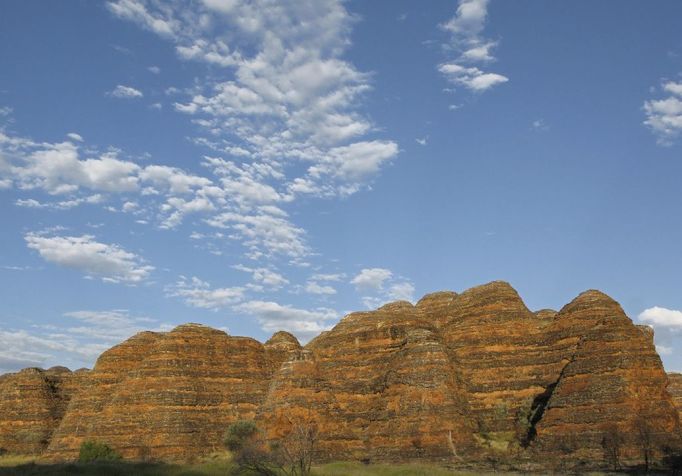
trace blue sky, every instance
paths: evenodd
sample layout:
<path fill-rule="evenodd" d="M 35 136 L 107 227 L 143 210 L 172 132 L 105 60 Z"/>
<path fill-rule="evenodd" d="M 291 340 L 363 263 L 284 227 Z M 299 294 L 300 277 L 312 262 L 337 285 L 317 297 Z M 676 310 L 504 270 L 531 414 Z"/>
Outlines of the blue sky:
<path fill-rule="evenodd" d="M 459 291 L 493 280 L 509 280 L 531 309 L 560 308 L 585 289 L 598 288 L 618 300 L 633 320 L 653 326 L 666 369 L 682 371 L 682 232 L 680 182 L 682 175 L 682 4 L 677 1 L 562 2 L 481 0 L 419 2 L 318 0 L 285 2 L 227 0 L 179 1 L 133 0 L 52 2 L 6 1 L 0 7 L 0 229 L 0 289 L 0 373 L 32 365 L 91 366 L 99 352 L 142 329 L 166 330 L 182 322 L 199 322 L 263 340 L 279 328 L 293 331 L 304 341 L 335 324 L 345 313 L 444 289 Z"/>

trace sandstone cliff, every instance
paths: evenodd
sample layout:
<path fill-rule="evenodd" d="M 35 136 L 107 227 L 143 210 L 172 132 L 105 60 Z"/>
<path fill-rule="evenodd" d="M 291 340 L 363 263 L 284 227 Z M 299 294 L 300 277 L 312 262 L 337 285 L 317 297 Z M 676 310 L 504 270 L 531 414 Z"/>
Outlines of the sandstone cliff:
<path fill-rule="evenodd" d="M 603 434 L 616 431 L 623 436 L 623 459 L 635 464 L 640 455 L 637 439 L 643 421 L 658 440 L 675 441 L 681 431 L 678 411 L 682 394 L 682 376 L 665 374 L 649 328 L 634 325 L 615 301 L 598 291 L 586 291 L 560 310 L 530 311 L 509 283 L 493 282 L 461 293 L 439 292 L 425 296 L 414 306 L 407 302 L 390 303 L 374 311 L 353 313 L 303 347 L 290 333 L 278 332 L 264 344 L 191 323 L 165 333 L 143 332 L 102 354 L 91 372 L 72 374 L 65 370 L 30 369 L 0 378 L 0 448 L 23 453 L 42 453 L 49 459 L 74 459 L 83 440 L 103 440 L 129 459 L 189 460 L 220 448 L 222 433 L 236 419 L 255 419 L 271 440 L 282 438 L 297 424 L 313 422 L 319 430 L 318 460 L 345 459 L 377 461 L 428 459 L 458 463 L 496 460 L 549 462 L 557 458 L 601 464 Z"/>

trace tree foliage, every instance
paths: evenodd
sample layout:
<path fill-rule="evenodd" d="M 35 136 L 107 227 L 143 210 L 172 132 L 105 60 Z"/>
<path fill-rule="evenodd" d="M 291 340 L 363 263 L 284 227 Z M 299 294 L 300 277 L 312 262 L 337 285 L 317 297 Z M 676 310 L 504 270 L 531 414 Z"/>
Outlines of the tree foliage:
<path fill-rule="evenodd" d="M 104 443 L 91 440 L 82 443 L 80 448 L 79 457 L 79 461 L 83 463 L 87 463 L 99 461 L 113 461 L 120 460 L 121 458 L 120 454 Z"/>

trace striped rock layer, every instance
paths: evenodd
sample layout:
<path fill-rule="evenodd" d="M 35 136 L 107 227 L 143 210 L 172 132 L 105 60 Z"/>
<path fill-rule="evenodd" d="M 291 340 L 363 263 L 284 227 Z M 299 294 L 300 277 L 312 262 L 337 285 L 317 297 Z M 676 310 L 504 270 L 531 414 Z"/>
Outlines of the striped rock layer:
<path fill-rule="evenodd" d="M 556 457 L 601 463 L 603 436 L 616 432 L 622 437 L 622 460 L 637 462 L 642 424 L 657 441 L 676 442 L 680 435 L 679 409 L 682 385 L 680 374 L 666 376 L 649 328 L 634 325 L 615 301 L 599 291 L 586 291 L 559 311 L 543 310 L 531 313 L 511 285 L 495 282 L 462 292 L 440 292 L 427 295 L 415 305 L 397 301 L 370 312 L 354 312 L 302 348 L 292 335 L 281 331 L 264 344 L 195 324 L 186 324 L 166 333 L 141 333 L 102 354 L 93 369 L 77 379 L 54 376 L 55 372 L 30 369 L 0 378 L 0 447 L 14 452 L 39 453 L 52 460 L 74 459 L 83 441 L 93 439 L 107 443 L 125 457 L 135 459 L 189 460 L 220 449 L 222 436 L 230 423 L 240 419 L 255 419 L 271 440 L 283 438 L 297 425 L 313 425 L 317 430 L 316 458 L 323 460 L 399 461 L 425 459 L 464 463 L 495 459 L 549 461 Z M 22 440 L 23 430 L 31 430 L 35 437 Z"/>
<path fill-rule="evenodd" d="M 682 374 L 678 373 L 668 373 L 669 384 L 668 389 L 673 399 L 673 401 L 680 415 L 680 419 L 682 420 Z"/>

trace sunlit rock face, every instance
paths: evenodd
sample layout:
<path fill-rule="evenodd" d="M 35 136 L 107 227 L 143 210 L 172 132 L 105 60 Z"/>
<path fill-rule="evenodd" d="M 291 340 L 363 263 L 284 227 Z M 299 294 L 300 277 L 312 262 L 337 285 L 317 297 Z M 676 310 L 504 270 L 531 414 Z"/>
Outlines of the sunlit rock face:
<path fill-rule="evenodd" d="M 429 321 L 421 311 L 407 302 L 396 302 L 371 312 L 359 312 L 348 315 L 332 330 L 312 342 L 292 360 L 285 363 L 275 375 L 260 416 L 266 428 L 274 434 L 286 427 L 292 416 L 304 418 L 311 413 L 320 426 L 320 457 L 325 459 L 398 460 L 421 457 L 450 458 L 459 450 L 475 448 L 465 390 L 456 366 L 435 325 Z"/>
<path fill-rule="evenodd" d="M 679 433 L 679 418 L 667 389 L 667 378 L 653 342 L 653 334 L 648 327 L 634 325 L 617 302 L 599 291 L 587 291 L 576 298 L 558 313 L 548 331 L 552 341 L 572 343 L 564 350 L 566 359 L 556 383 L 551 389 L 536 428 L 538 447 L 548 452 L 573 454 L 577 457 L 595 460 L 603 455 L 601 444 L 605 434 L 615 428 L 625 439 L 623 458 L 637 458 L 640 451 L 637 436 L 641 422 L 646 422 L 652 433 L 674 435 Z"/>
<path fill-rule="evenodd" d="M 486 462 L 494 458 L 545 465 L 557 458 L 602 464 L 604 434 L 616 431 L 623 436 L 622 460 L 636 462 L 640 453 L 636 442 L 643 421 L 654 434 L 673 442 L 680 432 L 678 409 L 682 398 L 682 376 L 665 373 L 649 327 L 635 326 L 615 301 L 599 291 L 586 291 L 562 309 L 531 312 L 508 282 L 494 282 L 459 293 L 445 291 L 429 294 L 414 305 L 404 301 L 390 303 L 374 311 L 352 313 L 303 347 L 291 333 L 278 332 L 264 344 L 196 324 L 186 324 L 166 333 L 142 332 L 101 355 L 92 371 L 71 373 L 64 369 L 30 369 L 0 377 L 0 448 L 19 453 L 41 453 L 50 460 L 75 459 L 83 440 L 104 441 L 128 459 L 192 460 L 221 448 L 222 437 L 229 424 L 239 419 L 255 419 L 268 438 L 276 441 L 301 422 L 314 423 L 319 432 L 316 459 L 321 460 L 404 461 L 424 459 L 456 463 Z"/>
<path fill-rule="evenodd" d="M 47 451 L 47 456 L 54 458 L 74 458 L 82 442 L 89 439 L 105 441 L 127 458 L 188 460 L 220 448 L 223 434 L 230 423 L 238 419 L 253 418 L 264 397 L 272 371 L 272 358 L 268 358 L 265 347 L 254 339 L 228 336 L 225 332 L 194 324 L 185 324 L 167 333 L 147 333 L 139 334 L 102 355 L 90 375 L 84 390 L 72 402 Z"/>

